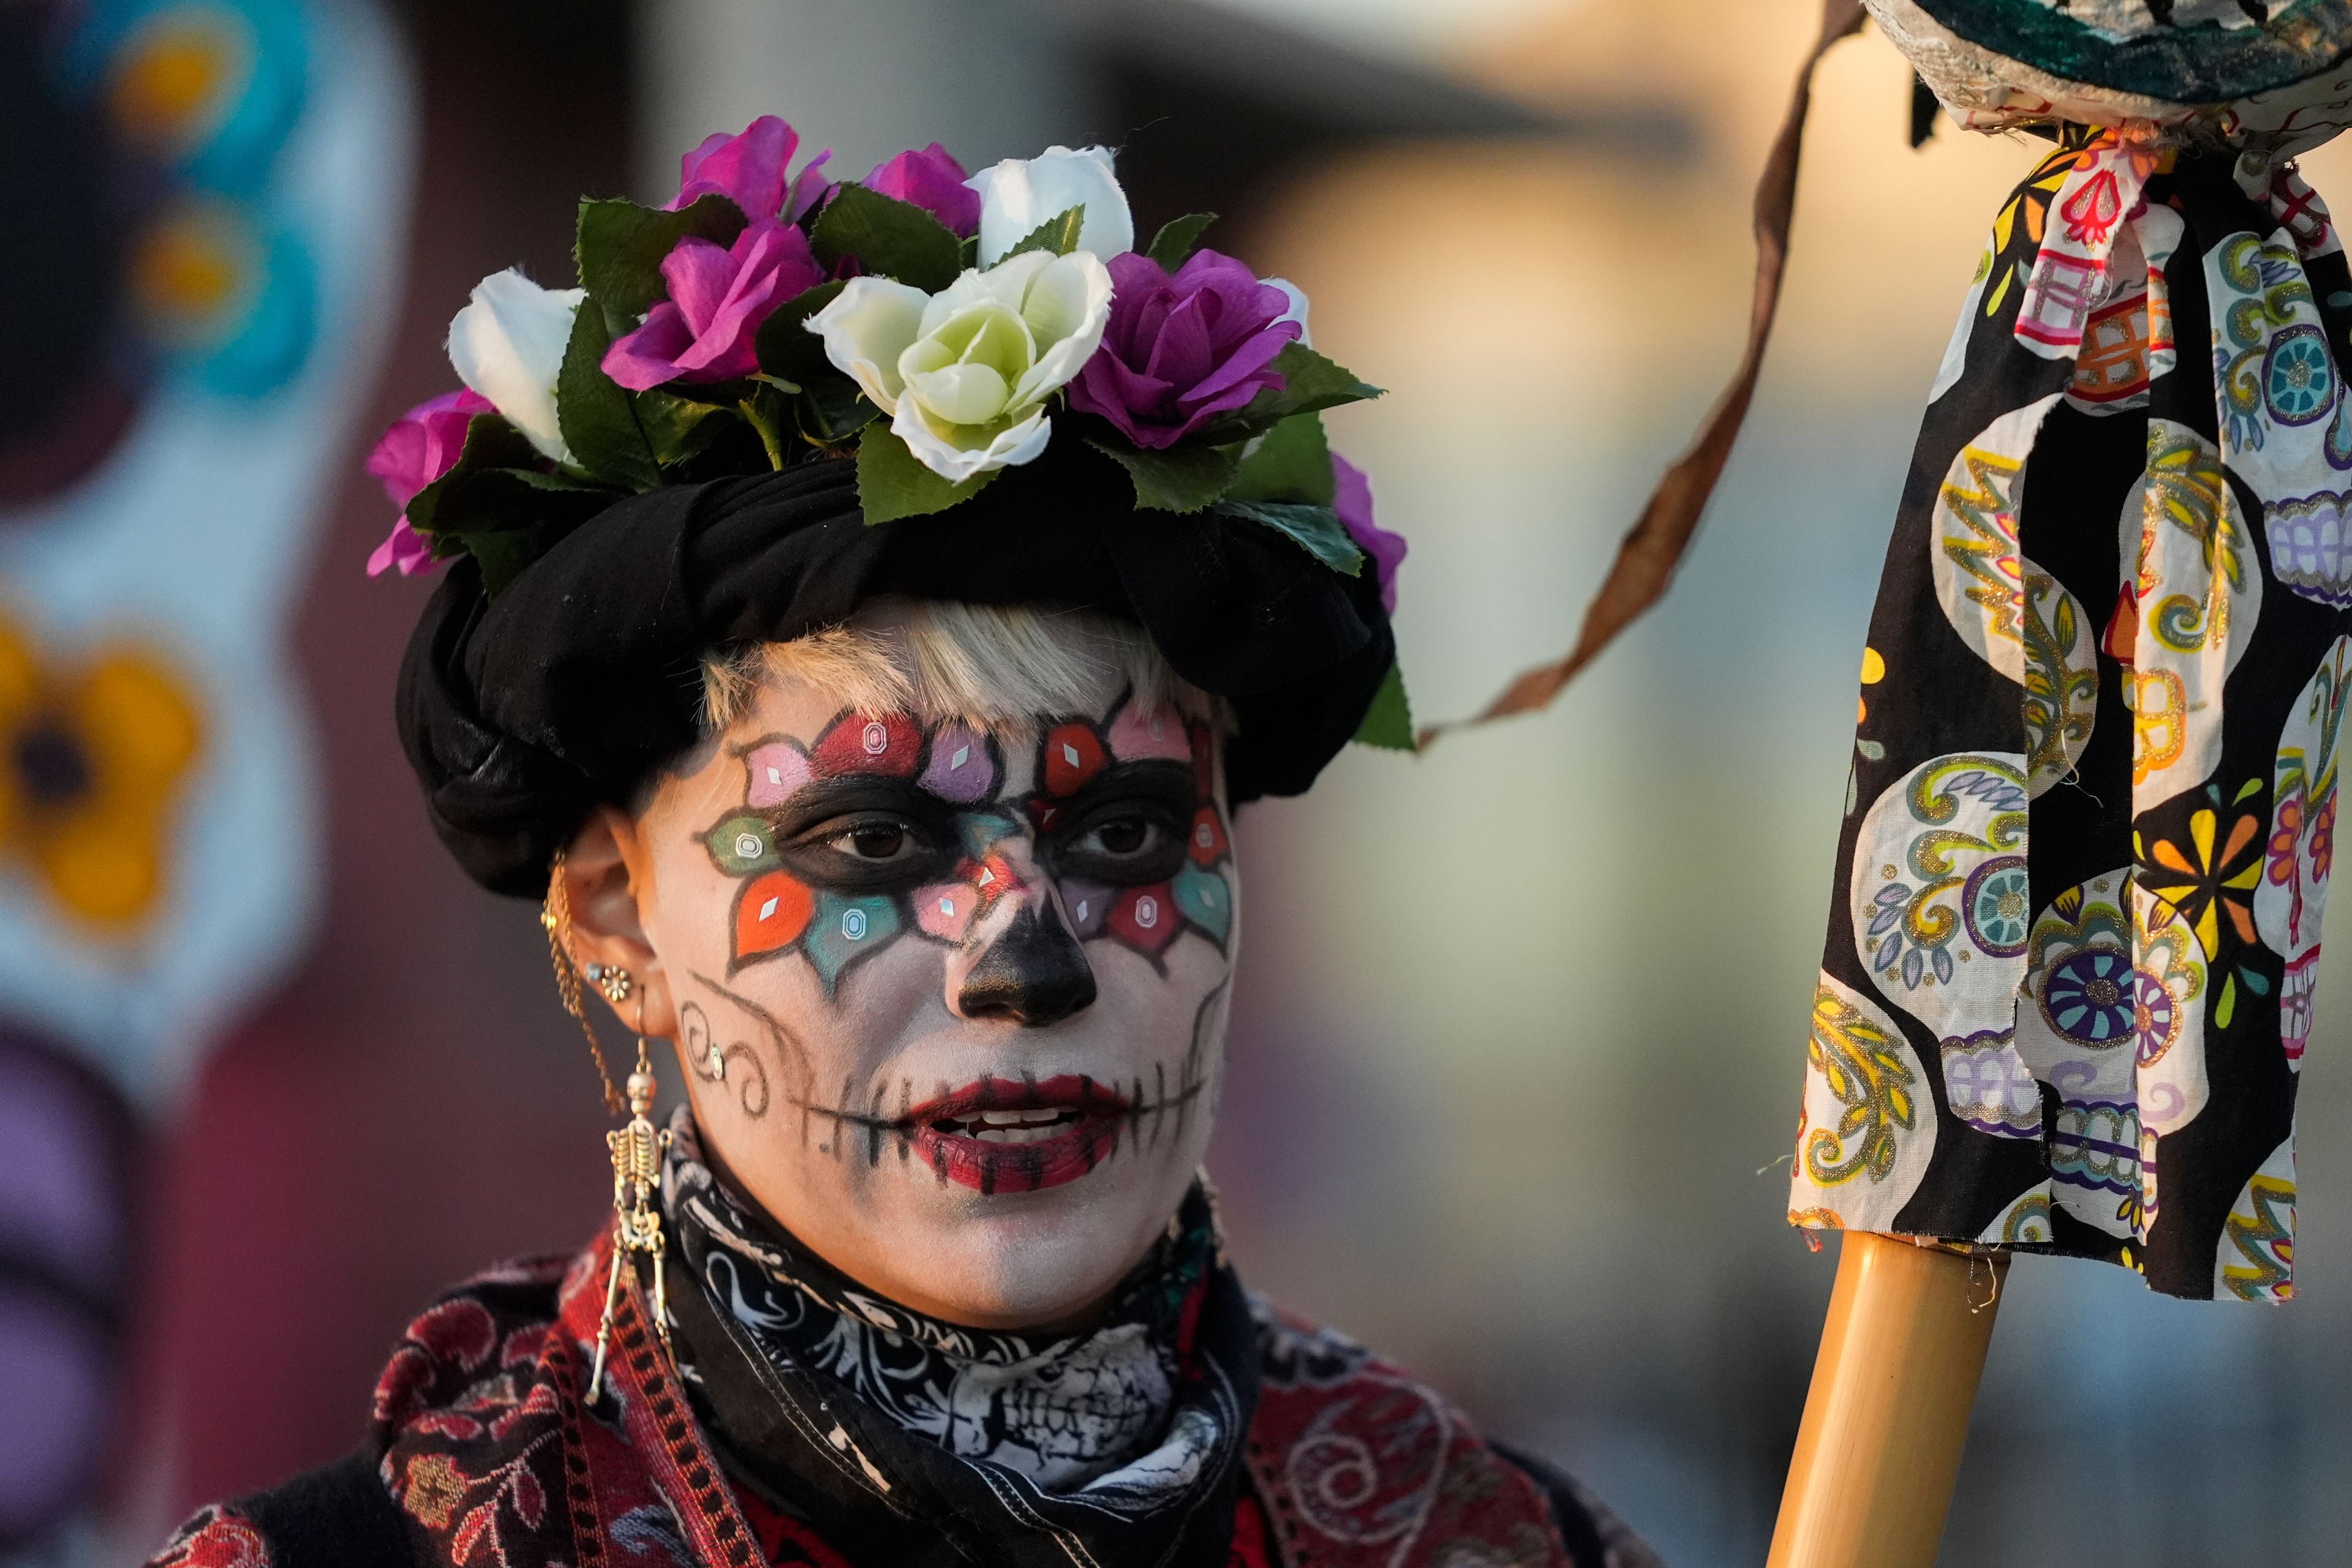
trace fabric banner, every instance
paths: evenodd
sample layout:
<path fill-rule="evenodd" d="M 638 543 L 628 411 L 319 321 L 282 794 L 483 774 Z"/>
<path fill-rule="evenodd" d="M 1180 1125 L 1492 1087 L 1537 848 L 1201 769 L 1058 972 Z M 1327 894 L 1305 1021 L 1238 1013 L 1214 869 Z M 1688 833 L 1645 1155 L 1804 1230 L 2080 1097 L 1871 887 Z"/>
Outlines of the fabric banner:
<path fill-rule="evenodd" d="M 287 644 L 295 599 L 392 321 L 406 221 L 415 122 L 405 50 L 369 0 L 84 0 L 0 9 L 0 142 L 7 148 L 5 388 L 0 390 L 0 1078 L 15 1174 L 0 1205 L 0 1368 L 19 1395 L 0 1438 L 0 1555 L 66 1563 L 98 1550 L 83 1511 L 108 1439 L 126 1296 L 130 1159 L 141 1134 L 194 1078 L 205 1050 L 298 957 L 320 896 L 314 764 Z"/>
<path fill-rule="evenodd" d="M 2311 1012 L 2337 809 L 2341 725 L 2352 675 L 2352 415 L 2338 368 L 2352 329 L 2352 276 L 2324 207 L 2286 161 L 2134 148 L 2112 133 L 2073 128 L 2000 208 L 1930 397 L 1864 652 L 1858 722 L 1793 1169 L 1791 1221 L 2112 1259 L 2173 1295 L 2279 1302 L 2292 1294 L 2294 1095 Z"/>

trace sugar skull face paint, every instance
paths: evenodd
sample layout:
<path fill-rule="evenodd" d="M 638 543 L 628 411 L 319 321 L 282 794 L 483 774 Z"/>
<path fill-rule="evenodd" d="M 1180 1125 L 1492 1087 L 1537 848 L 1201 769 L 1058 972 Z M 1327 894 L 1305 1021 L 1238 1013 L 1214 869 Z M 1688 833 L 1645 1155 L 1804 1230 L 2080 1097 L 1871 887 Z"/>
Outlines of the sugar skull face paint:
<path fill-rule="evenodd" d="M 1223 950 L 1232 924 L 1230 847 L 1215 790 L 1214 742 L 1208 726 L 1166 706 L 1146 715 L 1123 700 L 1108 725 L 1070 718 L 1044 728 L 1025 806 L 1028 831 L 1003 801 L 1006 771 L 994 739 L 959 722 L 926 731 L 905 714 L 837 714 L 810 748 L 777 732 L 730 747 L 746 769 L 744 804 L 701 835 L 714 866 L 741 882 L 733 905 L 729 970 L 796 952 L 807 960 L 830 997 L 849 967 L 909 931 L 960 947 L 1004 898 L 1034 890 L 1005 848 L 1024 837 L 1069 905 L 1066 924 L 1080 941 L 1107 936 L 1155 961 L 1188 929 Z"/>
<path fill-rule="evenodd" d="M 1155 1239 L 1189 1183 L 1206 1142 L 1221 1067 L 1238 890 L 1217 746 L 1205 699 L 1145 705 L 1111 694 L 1091 713 L 1040 713 L 988 733 L 971 724 L 850 710 L 812 682 L 777 679 L 763 687 L 739 721 L 656 788 L 626 855 L 637 910 L 677 1018 L 676 1039 L 708 1153 L 740 1188 L 844 1272 L 902 1303 L 976 1326 L 1041 1326 L 1097 1300 Z"/>

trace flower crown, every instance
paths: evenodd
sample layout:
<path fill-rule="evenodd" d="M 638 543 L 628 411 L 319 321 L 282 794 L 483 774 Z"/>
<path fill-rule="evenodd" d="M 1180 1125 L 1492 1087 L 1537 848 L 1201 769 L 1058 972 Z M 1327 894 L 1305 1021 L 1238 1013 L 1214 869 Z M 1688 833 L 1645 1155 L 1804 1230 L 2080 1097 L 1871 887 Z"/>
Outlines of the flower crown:
<path fill-rule="evenodd" d="M 625 495 L 719 477 L 763 472 L 855 449 L 860 505 L 868 524 L 945 510 L 1008 468 L 1081 442 L 1124 466 L 1139 508 L 1223 513 L 1276 530 L 1337 573 L 1357 576 L 1370 555 L 1389 609 L 1404 541 L 1373 525 L 1364 476 L 1328 452 L 1318 412 L 1380 393 L 1308 346 L 1304 295 L 1198 243 L 1213 214 L 1174 219 L 1141 251 L 1108 150 L 1055 148 L 970 175 L 939 143 L 898 154 L 856 184 L 824 178 L 829 149 L 792 171 L 799 137 L 782 120 L 766 115 L 737 135 L 715 134 L 683 157 L 679 194 L 660 210 L 621 200 L 583 200 L 575 245 L 579 287 L 547 290 L 510 269 L 483 279 L 450 325 L 448 353 L 465 389 L 426 402 L 394 424 L 367 462 L 404 514 L 368 567 L 413 573 L 460 552 L 473 555 L 492 595 L 572 526 Z"/>

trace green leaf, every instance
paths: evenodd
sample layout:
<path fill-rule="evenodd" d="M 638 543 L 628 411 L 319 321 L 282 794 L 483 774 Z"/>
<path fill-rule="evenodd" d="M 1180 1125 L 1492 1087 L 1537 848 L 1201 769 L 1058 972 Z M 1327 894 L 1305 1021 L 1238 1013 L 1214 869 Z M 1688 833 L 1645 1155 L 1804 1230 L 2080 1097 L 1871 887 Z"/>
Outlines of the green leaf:
<path fill-rule="evenodd" d="M 557 415 L 563 440 L 579 464 L 593 476 L 642 492 L 656 487 L 662 481 L 653 446 L 637 420 L 629 392 L 604 374 L 600 363 L 612 341 L 604 312 L 584 308 L 577 311 L 557 383 Z"/>
<path fill-rule="evenodd" d="M 878 408 L 863 397 L 855 383 L 829 362 L 821 337 L 806 329 L 806 320 L 838 296 L 845 284 L 837 280 L 818 285 L 778 307 L 760 329 L 755 347 L 763 374 L 792 383 L 799 389 L 793 398 L 793 423 L 802 438 L 819 447 L 840 447 L 879 414 Z"/>
<path fill-rule="evenodd" d="M 924 466 L 901 439 L 885 425 L 869 424 L 858 447 L 857 469 L 860 506 L 867 525 L 942 511 L 974 495 L 1003 470 L 990 469 L 961 483 L 952 483 Z"/>
<path fill-rule="evenodd" d="M 663 384 L 656 390 L 679 402 L 722 409 L 730 408 L 747 395 L 757 383 L 753 378 L 745 377 L 718 382 L 689 382 L 680 377 Z M 638 404 L 640 423 L 646 426 L 649 442 L 654 437 L 640 400 Z M 646 394 L 632 394 L 633 397 L 642 400 Z"/>
<path fill-rule="evenodd" d="M 726 197 L 709 194 L 677 213 L 647 208 L 625 200 L 583 200 L 580 206 L 575 251 L 580 283 L 605 310 L 629 325 L 667 294 L 659 266 L 681 238 L 693 235 L 721 246 L 730 246 L 746 226 L 745 216 Z"/>
<path fill-rule="evenodd" d="M 1331 508 L 1314 504 L 1226 500 L 1216 505 L 1217 511 L 1255 521 L 1279 531 L 1326 565 L 1345 575 L 1357 576 L 1362 569 L 1363 556 Z"/>
<path fill-rule="evenodd" d="M 533 468 L 499 468 L 482 470 L 486 474 L 494 474 L 529 489 L 561 493 L 593 493 L 609 498 L 614 494 L 610 488 L 560 469 L 551 470 Z"/>
<path fill-rule="evenodd" d="M 1285 376 L 1285 387 L 1279 395 L 1287 405 L 1286 413 L 1315 411 L 1381 396 L 1384 389 L 1364 383 L 1345 368 L 1302 343 L 1293 342 L 1276 357 L 1271 367 Z"/>
<path fill-rule="evenodd" d="M 812 379 L 793 400 L 794 423 L 802 438 L 821 448 L 837 448 L 846 445 L 851 437 L 880 417 L 881 411 L 845 376 L 833 374 Z"/>
<path fill-rule="evenodd" d="M 1284 348 L 1272 363 L 1272 368 L 1283 374 L 1286 383 L 1280 391 L 1262 391 L 1243 409 L 1202 433 L 1199 438 L 1225 444 L 1264 432 L 1296 414 L 1316 411 L 1383 395 L 1383 389 L 1366 384 L 1329 359 L 1295 341 Z"/>
<path fill-rule="evenodd" d="M 446 473 L 417 493 L 404 510 L 413 530 L 430 534 L 464 526 L 468 504 L 465 493 L 486 471 L 509 474 L 537 466 L 543 460 L 530 443 L 500 415 L 482 412 L 469 419 L 458 459 Z"/>
<path fill-rule="evenodd" d="M 1151 242 L 1146 253 L 1150 259 L 1169 272 L 1176 271 L 1197 247 L 1202 234 L 1219 216 L 1212 213 L 1199 213 L 1178 217 L 1162 226 Z"/>
<path fill-rule="evenodd" d="M 538 531 L 532 528 L 470 531 L 453 537 L 475 559 L 481 574 L 485 596 L 494 597 L 513 581 L 546 548 Z"/>
<path fill-rule="evenodd" d="M 1005 258 L 1034 250 L 1046 250 L 1057 255 L 1067 255 L 1076 248 L 1084 220 L 1085 207 L 1081 203 L 1042 224 L 1005 253 Z"/>
<path fill-rule="evenodd" d="M 486 593 L 495 595 L 557 539 L 615 498 L 615 491 L 560 471 L 550 472 L 531 444 L 499 416 L 482 413 L 470 420 L 458 462 L 448 472 L 412 500 L 406 510 L 412 526 L 427 535 L 438 558 L 470 553 L 480 566 Z"/>
<path fill-rule="evenodd" d="M 1231 452 L 1213 447 L 1189 443 L 1165 451 L 1139 449 L 1102 441 L 1088 442 L 1120 463 L 1131 477 L 1138 508 L 1183 513 L 1198 512 L 1218 500 L 1233 482 L 1239 464 Z"/>
<path fill-rule="evenodd" d="M 807 329 L 807 319 L 836 298 L 845 285 L 843 280 L 822 283 L 783 302 L 760 325 L 755 339 L 755 353 L 761 373 L 804 385 L 821 374 L 840 375 L 826 357 L 822 337 Z"/>
<path fill-rule="evenodd" d="M 811 245 L 817 258 L 829 271 L 845 257 L 856 257 L 866 273 L 883 275 L 928 292 L 939 292 L 955 280 L 962 267 L 961 241 L 927 210 L 855 184 L 839 184 L 811 231 Z"/>
<path fill-rule="evenodd" d="M 737 406 L 740 415 L 760 437 L 772 470 L 781 470 L 788 461 L 785 420 L 792 395 L 767 383 L 757 383 Z"/>
<path fill-rule="evenodd" d="M 1273 427 L 1241 461 L 1239 474 L 1225 496 L 1235 501 L 1297 501 L 1328 507 L 1335 503 L 1336 481 L 1328 446 L 1318 414 L 1308 412 L 1290 416 Z"/>
<path fill-rule="evenodd" d="M 1353 738 L 1357 742 L 1374 746 L 1411 752 L 1418 751 L 1415 731 L 1399 663 L 1392 663 Z"/>
<path fill-rule="evenodd" d="M 635 414 L 656 461 L 664 467 L 683 462 L 705 451 L 726 430 L 727 421 L 723 411 L 711 404 L 682 398 L 657 387 L 635 395 Z"/>

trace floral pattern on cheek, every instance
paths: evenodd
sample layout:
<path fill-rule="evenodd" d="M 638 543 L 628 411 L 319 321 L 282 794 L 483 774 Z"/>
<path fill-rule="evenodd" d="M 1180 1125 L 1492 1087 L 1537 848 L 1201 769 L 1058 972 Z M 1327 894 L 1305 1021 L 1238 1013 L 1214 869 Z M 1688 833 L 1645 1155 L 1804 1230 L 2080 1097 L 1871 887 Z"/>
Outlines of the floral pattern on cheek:
<path fill-rule="evenodd" d="M 835 993 L 841 976 L 851 964 L 887 947 L 904 929 L 898 896 L 876 894 L 853 897 L 822 891 L 803 949 L 824 984 L 828 997 Z"/>
<path fill-rule="evenodd" d="M 1156 959 L 1174 940 L 1183 923 L 1171 897 L 1169 884 L 1163 883 L 1118 890 L 1113 902 L 1107 921 L 1109 934 L 1126 945 Z"/>
<path fill-rule="evenodd" d="M 985 916 L 1002 898 L 1023 888 L 1023 880 L 1002 854 L 991 853 L 982 860 L 965 859 L 958 868 L 958 880 L 933 885 L 918 890 L 913 898 L 917 925 L 926 935 L 954 944 L 963 943 L 974 921 Z"/>
<path fill-rule="evenodd" d="M 1188 864 L 1170 884 L 1170 889 L 1184 919 L 1223 950 L 1230 934 L 1232 916 L 1230 884 L 1219 871 Z"/>
<path fill-rule="evenodd" d="M 1074 935 L 1082 942 L 1102 935 L 1119 891 L 1103 885 L 1073 879 L 1063 879 L 1059 884 L 1071 918 Z"/>
<path fill-rule="evenodd" d="M 741 754 L 746 771 L 744 808 L 730 814 L 702 835 L 705 848 L 721 873 L 740 879 L 730 919 L 730 975 L 747 964 L 798 951 L 812 963 L 829 998 L 850 966 L 885 947 L 916 923 L 904 894 L 841 892 L 810 886 L 783 868 L 770 814 L 814 780 L 863 773 L 911 780 L 925 752 L 926 736 L 911 718 L 904 714 L 867 715 L 852 712 L 835 718 L 808 750 L 786 737 L 765 738 Z M 982 760 L 992 787 L 1001 770 L 985 742 L 967 732 L 956 743 Z"/>
<path fill-rule="evenodd" d="M 787 949 L 804 934 L 814 910 L 814 895 L 806 885 L 779 869 L 745 883 L 737 897 L 734 924 L 734 947 L 730 972 L 746 962 Z"/>
<path fill-rule="evenodd" d="M 1232 857 L 1231 841 L 1214 792 L 1217 766 L 1214 737 L 1205 724 L 1183 721 L 1169 708 L 1139 712 L 1123 706 L 1102 729 L 1082 720 L 1052 726 L 1040 744 L 1039 791 L 1026 802 L 1030 819 L 1041 834 L 1054 827 L 1064 800 L 1085 787 L 1111 762 L 1191 761 L 1197 801 L 1187 837 L 1187 862 L 1171 880 L 1143 886 L 1113 887 L 1072 877 L 1059 882 L 1074 934 L 1082 942 L 1108 936 L 1157 963 L 1179 935 L 1192 930 L 1223 952 L 1232 932 L 1233 889 L 1224 869 Z"/>
<path fill-rule="evenodd" d="M 1213 804 L 1202 806 L 1196 815 L 1192 831 L 1190 856 L 1195 865 L 1203 868 L 1213 867 L 1222 862 L 1229 853 L 1229 845 L 1222 821 Z"/>

